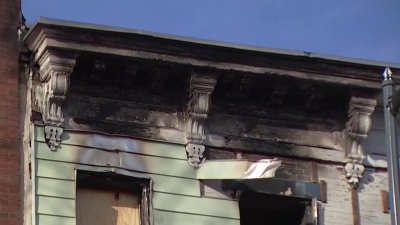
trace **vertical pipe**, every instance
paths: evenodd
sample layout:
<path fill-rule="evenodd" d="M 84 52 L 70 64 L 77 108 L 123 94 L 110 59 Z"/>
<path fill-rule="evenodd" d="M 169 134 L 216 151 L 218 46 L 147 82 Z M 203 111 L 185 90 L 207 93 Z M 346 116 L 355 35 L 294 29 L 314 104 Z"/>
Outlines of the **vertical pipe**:
<path fill-rule="evenodd" d="M 399 219 L 399 175 L 398 171 L 399 167 L 398 163 L 397 142 L 395 126 L 395 118 L 393 114 L 394 110 L 398 110 L 393 108 L 393 89 L 394 83 L 391 76 L 391 72 L 389 68 L 386 68 L 383 74 L 384 79 L 382 82 L 383 100 L 384 108 L 385 130 L 386 141 L 387 155 L 387 161 L 389 181 L 390 201 L 391 215 L 391 219 L 392 225 L 398 225 Z"/>

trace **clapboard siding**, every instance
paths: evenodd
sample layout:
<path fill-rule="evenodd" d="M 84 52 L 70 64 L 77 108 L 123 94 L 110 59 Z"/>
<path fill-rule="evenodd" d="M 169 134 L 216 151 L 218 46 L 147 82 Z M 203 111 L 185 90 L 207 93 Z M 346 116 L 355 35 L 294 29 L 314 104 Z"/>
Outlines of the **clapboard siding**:
<path fill-rule="evenodd" d="M 166 176 L 152 174 L 148 174 L 142 173 L 147 176 L 153 180 L 153 190 L 155 191 L 169 193 L 175 193 L 181 195 L 200 196 L 200 183 L 198 180 L 181 178 L 176 177 Z M 43 178 L 49 178 L 66 180 L 70 180 L 74 184 L 75 175 L 74 172 L 76 168 L 81 168 L 89 170 L 91 169 L 90 166 L 78 166 L 77 164 L 54 161 L 45 160 L 37 159 L 36 162 L 36 175 L 38 179 Z M 109 168 L 104 167 L 104 171 Z M 38 189 L 42 189 L 41 185 Z"/>
<path fill-rule="evenodd" d="M 37 184 L 36 193 L 39 195 L 58 197 L 75 199 L 75 182 L 71 180 L 65 180 L 53 179 L 38 177 L 37 180 Z"/>
<path fill-rule="evenodd" d="M 75 201 L 74 199 L 70 199 L 53 197 L 37 195 L 36 199 L 37 205 L 37 213 L 42 214 L 59 216 L 70 217 L 75 217 Z"/>
<path fill-rule="evenodd" d="M 76 165 L 72 163 L 66 163 L 54 161 L 36 159 L 35 162 L 36 169 L 35 167 L 37 177 L 54 178 L 58 179 L 73 180 L 75 179 L 75 176 L 74 172 Z"/>
<path fill-rule="evenodd" d="M 110 151 L 101 150 L 93 148 L 78 146 L 72 146 L 64 144 L 61 144 L 57 151 L 50 151 L 45 143 L 37 142 L 35 143 L 36 153 L 36 158 L 56 161 L 107 167 L 114 167 L 126 169 L 133 171 L 187 178 L 196 179 L 238 179 L 243 178 L 245 172 L 249 166 L 249 162 L 245 160 L 238 160 L 232 161 L 228 160 L 212 161 L 208 161 L 199 169 L 195 169 L 188 164 L 186 160 L 169 158 L 157 156 L 142 155 L 124 152 Z M 220 171 L 224 171 L 224 173 L 220 173 Z"/>
<path fill-rule="evenodd" d="M 186 153 L 184 145 L 173 144 L 167 143 L 160 143 L 152 141 L 148 141 L 123 137 L 115 136 L 111 136 L 92 133 L 76 132 L 69 132 L 65 131 L 64 133 L 69 135 L 62 135 L 62 143 L 68 145 L 87 146 L 89 147 L 107 150 L 116 150 L 123 151 L 140 154 L 157 156 L 173 158 L 180 159 L 186 159 Z M 35 126 L 36 132 L 35 140 L 41 142 L 45 142 L 44 133 L 44 128 L 41 126 Z"/>
<path fill-rule="evenodd" d="M 39 225 L 76 225 L 76 220 L 75 218 L 56 216 L 46 215 L 38 214 L 36 224 Z"/>
<path fill-rule="evenodd" d="M 194 214 L 201 215 L 205 215 L 223 217 L 228 218 L 239 219 L 239 209 L 238 202 L 234 201 L 218 199 L 204 198 L 184 196 L 175 195 L 171 194 L 159 193 L 155 192 L 153 196 L 153 205 L 155 209 L 165 210 L 177 212 Z"/>
<path fill-rule="evenodd" d="M 76 146 L 69 146 L 62 144 L 60 148 L 55 151 L 50 151 L 47 146 L 37 142 L 37 147 L 36 158 L 57 161 L 99 166 L 110 166 L 119 167 L 135 171 L 173 176 L 179 177 L 192 178 L 192 179 L 196 178 L 196 170 L 189 166 L 186 160 L 182 160 L 169 158 L 164 158 L 152 156 L 142 155 L 127 153 L 109 152 L 95 149 Z"/>
<path fill-rule="evenodd" d="M 35 131 L 34 156 L 35 160 L 34 167 L 36 194 L 36 219 L 39 225 L 61 224 L 72 225 L 76 223 L 75 216 L 75 199 L 76 195 L 75 186 L 75 170 L 110 171 L 116 171 L 129 176 L 147 177 L 153 180 L 153 203 L 155 225 L 162 225 L 166 224 L 175 225 L 185 224 L 189 221 L 193 224 L 217 224 L 240 225 L 238 203 L 234 201 L 201 197 L 200 183 L 199 178 L 217 177 L 221 175 L 221 165 L 224 165 L 224 170 L 228 176 L 241 177 L 249 162 L 239 160 L 234 162 L 224 161 L 209 161 L 202 168 L 197 170 L 188 165 L 184 148 L 176 145 L 166 145 L 152 142 L 140 141 L 140 145 L 134 142 L 127 141 L 126 148 L 133 145 L 135 150 L 124 149 L 124 151 L 116 151 L 110 146 L 105 146 L 106 140 L 86 142 L 83 140 L 89 137 L 89 134 L 69 132 L 64 133 L 68 140 L 64 140 L 56 151 L 51 151 L 43 141 L 43 130 L 40 126 Z M 97 146 L 84 146 L 89 144 Z M 125 142 L 127 138 L 123 138 Z"/>
<path fill-rule="evenodd" d="M 191 214 L 179 213 L 167 211 L 158 210 L 154 210 L 154 218 L 155 224 L 160 225 L 189 225 L 187 224 L 194 225 L 240 225 L 240 220 L 236 219 L 232 219 L 216 217 L 197 215 Z"/>

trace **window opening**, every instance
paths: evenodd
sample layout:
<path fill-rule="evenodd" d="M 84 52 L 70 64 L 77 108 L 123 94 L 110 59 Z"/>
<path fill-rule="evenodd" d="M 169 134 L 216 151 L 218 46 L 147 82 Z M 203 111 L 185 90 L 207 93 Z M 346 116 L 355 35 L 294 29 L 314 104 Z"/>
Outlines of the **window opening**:
<path fill-rule="evenodd" d="M 150 182 L 148 179 L 138 178 L 120 175 L 113 173 L 78 171 L 77 176 L 76 207 L 77 225 L 149 225 L 149 218 L 149 187 Z"/>
<path fill-rule="evenodd" d="M 262 225 L 266 224 L 271 225 L 306 225 L 310 224 L 309 215 L 308 211 L 310 210 L 311 204 L 311 200 L 277 195 L 272 195 L 260 193 L 245 191 L 240 196 L 239 203 L 240 211 L 241 225 Z"/>

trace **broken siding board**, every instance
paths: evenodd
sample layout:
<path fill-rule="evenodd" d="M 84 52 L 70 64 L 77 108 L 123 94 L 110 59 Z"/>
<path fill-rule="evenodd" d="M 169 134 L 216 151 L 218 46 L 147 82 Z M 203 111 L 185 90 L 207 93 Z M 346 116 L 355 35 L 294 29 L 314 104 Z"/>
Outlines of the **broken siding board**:
<path fill-rule="evenodd" d="M 174 193 L 183 195 L 196 196 L 200 196 L 200 183 L 198 180 L 167 176 L 158 175 L 152 174 L 147 174 L 143 174 L 150 177 L 153 181 L 153 190 L 161 192 L 170 193 Z M 75 168 L 82 168 L 81 166 L 71 163 L 65 163 L 61 162 L 44 160 L 39 159 L 36 160 L 37 168 L 37 172 L 36 176 L 43 178 L 49 178 L 69 180 L 75 183 L 75 173 L 74 175 Z M 85 166 L 86 170 L 93 170 L 94 168 L 90 166 Z M 104 168 L 105 170 L 110 168 Z"/>
<path fill-rule="evenodd" d="M 154 224 L 157 225 L 186 225 L 190 222 L 190 225 L 240 225 L 240 220 L 238 219 L 233 219 L 216 217 L 208 216 L 197 215 L 181 213 L 172 212 L 159 210 L 154 210 Z"/>
<path fill-rule="evenodd" d="M 56 197 L 69 198 L 74 199 L 75 197 L 75 183 L 74 181 L 66 180 L 53 179 L 38 177 L 37 180 L 36 184 L 37 186 L 36 190 L 38 195 L 51 196 Z"/>
<path fill-rule="evenodd" d="M 36 224 L 39 225 L 76 225 L 76 220 L 75 218 L 65 217 L 55 216 L 47 215 L 37 214 L 37 220 Z"/>
<path fill-rule="evenodd" d="M 37 213 L 42 214 L 59 216 L 70 217 L 75 217 L 75 200 L 69 199 L 44 196 L 36 195 L 37 201 Z"/>
<path fill-rule="evenodd" d="M 153 199 L 153 208 L 166 211 L 184 213 L 202 215 L 221 217 L 227 218 L 238 219 L 240 218 L 239 207 L 238 202 L 234 201 L 225 200 L 219 199 L 191 197 L 189 196 L 181 196 L 177 195 L 154 192 Z"/>
<path fill-rule="evenodd" d="M 62 145 L 69 145 L 84 146 L 93 148 L 97 148 L 107 150 L 117 150 L 146 155 L 150 155 L 164 157 L 179 159 L 187 159 L 186 155 L 185 146 L 183 145 L 156 142 L 130 138 L 126 137 L 106 135 L 90 133 L 80 132 L 64 131 L 62 138 Z M 40 126 L 35 126 L 37 134 L 36 136 L 36 140 L 43 143 L 45 142 L 44 133 L 44 128 Z"/>

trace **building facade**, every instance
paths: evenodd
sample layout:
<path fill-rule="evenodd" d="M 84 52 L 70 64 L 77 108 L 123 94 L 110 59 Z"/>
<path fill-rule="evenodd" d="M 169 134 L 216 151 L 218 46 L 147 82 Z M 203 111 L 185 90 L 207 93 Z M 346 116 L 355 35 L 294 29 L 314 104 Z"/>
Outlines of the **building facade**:
<path fill-rule="evenodd" d="M 144 225 L 185 224 L 201 225 L 206 224 L 321 224 L 390 224 L 387 194 L 388 189 L 381 100 L 380 75 L 387 66 L 392 67 L 393 75 L 397 80 L 400 66 L 380 63 L 322 56 L 308 53 L 241 46 L 125 29 L 42 18 L 25 35 L 22 30 L 18 2 L 8 1 L 0 15 L 8 23 L 1 23 L 1 33 L 0 86 L 0 178 L 0 223 L 32 225 L 140 224 Z"/>

